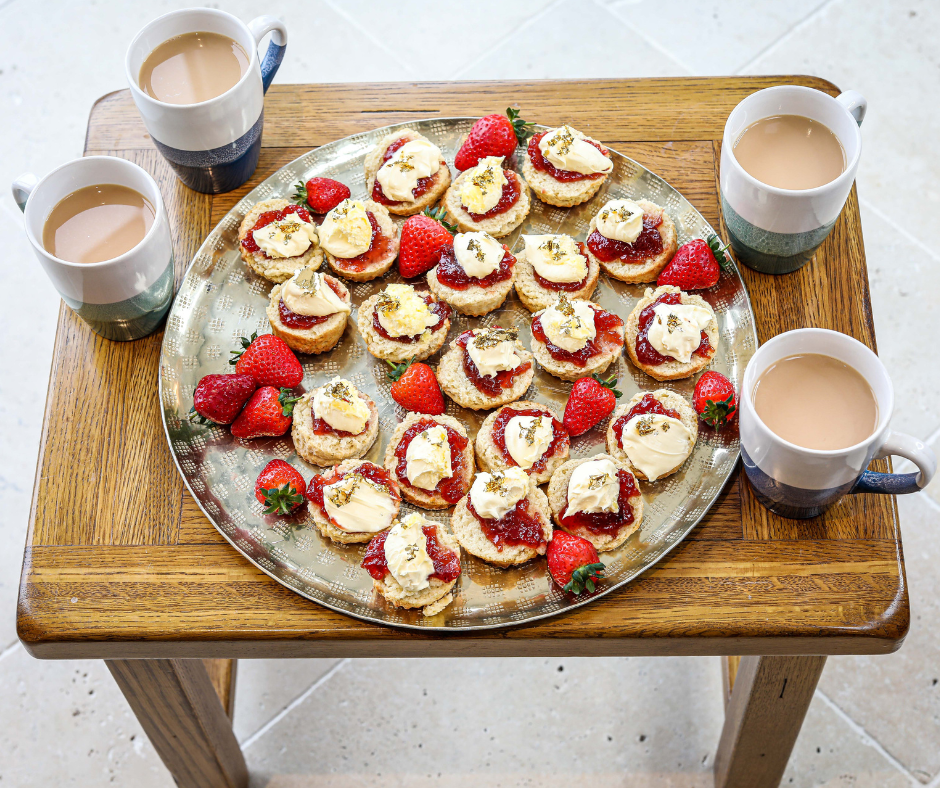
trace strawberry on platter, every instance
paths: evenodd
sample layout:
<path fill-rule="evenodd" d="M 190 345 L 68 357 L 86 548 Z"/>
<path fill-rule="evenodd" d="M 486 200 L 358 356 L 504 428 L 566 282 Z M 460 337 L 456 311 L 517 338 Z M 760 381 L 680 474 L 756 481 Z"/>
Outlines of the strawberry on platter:
<path fill-rule="evenodd" d="M 257 387 L 257 383 L 251 375 L 234 373 L 232 374 L 212 374 L 204 376 L 199 382 L 194 393 L 194 402 L 189 419 L 205 423 L 211 422 L 223 425 L 233 422 Z"/>
<path fill-rule="evenodd" d="M 703 422 L 717 430 L 733 421 L 737 413 L 736 393 L 733 384 L 723 375 L 715 371 L 710 370 L 703 373 L 695 385 L 693 396 L 693 406 Z"/>
<path fill-rule="evenodd" d="M 532 125 L 519 117 L 519 110 L 508 108 L 505 115 L 497 113 L 485 116 L 474 123 L 467 137 L 456 154 L 455 163 L 456 170 L 463 171 L 476 166 L 482 159 L 490 156 L 510 158 L 518 145 L 524 145 L 531 134 Z"/>
<path fill-rule="evenodd" d="M 250 338 L 240 337 L 242 349 L 230 351 L 233 356 L 229 361 L 229 365 L 234 365 L 237 373 L 251 376 L 259 386 L 267 386 L 293 388 L 303 380 L 303 370 L 301 364 L 288 345 L 281 339 L 271 334 L 266 334 L 259 336 L 255 331 Z"/>
<path fill-rule="evenodd" d="M 555 583 L 565 591 L 577 595 L 585 591 L 592 594 L 596 589 L 596 583 L 600 580 L 605 567 L 599 560 L 598 552 L 591 543 L 584 539 L 561 530 L 555 530 L 547 549 L 547 560 L 549 572 Z"/>
<path fill-rule="evenodd" d="M 292 396 L 288 388 L 277 389 L 271 386 L 261 386 L 253 395 L 241 413 L 232 424 L 231 433 L 235 438 L 248 439 L 260 437 L 275 437 L 283 435 L 291 428 L 294 404 L 301 398 Z"/>
<path fill-rule="evenodd" d="M 727 246 L 723 246 L 717 235 L 711 235 L 708 240 L 696 239 L 686 243 L 678 249 L 672 259 L 659 275 L 656 282 L 658 286 L 669 285 L 676 286 L 685 291 L 707 289 L 713 287 L 718 283 L 722 268 L 729 263 L 725 253 Z"/>
<path fill-rule="evenodd" d="M 432 415 L 443 415 L 445 408 L 442 391 L 432 368 L 423 363 L 412 360 L 401 364 L 389 363 L 391 370 L 385 374 L 393 382 L 390 389 L 391 397 L 406 410 Z"/>
<path fill-rule="evenodd" d="M 588 431 L 609 415 L 614 409 L 617 400 L 622 394 L 616 387 L 617 380 L 613 375 L 606 379 L 596 373 L 591 377 L 579 378 L 574 384 L 563 415 L 563 424 L 571 436 L 578 436 Z"/>
<path fill-rule="evenodd" d="M 422 213 L 409 217 L 405 222 L 401 230 L 398 260 L 399 272 L 406 280 L 422 275 L 438 264 L 443 246 L 453 245 L 453 235 L 457 226 L 443 221 L 446 214 L 443 208 L 433 210 L 429 208 Z"/>
<path fill-rule="evenodd" d="M 300 506 L 305 501 L 306 483 L 301 474 L 284 460 L 274 459 L 267 464 L 257 478 L 254 489 L 256 500 L 265 505 L 264 514 L 288 515 Z"/>
<path fill-rule="evenodd" d="M 325 214 L 351 196 L 350 190 L 344 183 L 328 178 L 315 177 L 310 179 L 305 183 L 296 183 L 294 199 L 299 205 L 305 203 L 315 214 Z"/>

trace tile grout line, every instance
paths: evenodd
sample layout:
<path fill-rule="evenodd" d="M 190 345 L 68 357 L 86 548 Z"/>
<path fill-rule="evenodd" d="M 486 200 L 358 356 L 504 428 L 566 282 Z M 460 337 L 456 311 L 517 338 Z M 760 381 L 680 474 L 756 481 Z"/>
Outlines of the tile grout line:
<path fill-rule="evenodd" d="M 393 60 L 406 70 L 414 78 L 420 76 L 417 71 L 398 57 L 396 53 L 389 49 L 382 40 L 376 37 L 369 31 L 358 23 L 354 16 L 349 14 L 342 6 L 342 3 L 336 4 L 334 0 L 324 0 L 325 4 L 335 13 L 340 16 L 358 32 L 364 36 Z"/>
<path fill-rule="evenodd" d="M 665 46 L 650 36 L 640 28 L 625 19 L 599 0 L 594 0 L 595 5 L 604 11 L 635 34 L 651 47 L 665 56 L 690 75 L 697 76 L 697 72 L 692 68 L 677 57 Z"/>
<path fill-rule="evenodd" d="M 22 646 L 21 641 L 17 640 L 5 648 L 0 654 L 0 661 L 1 661 L 16 651 L 16 650 Z"/>
<path fill-rule="evenodd" d="M 858 198 L 859 203 L 874 213 L 881 219 L 892 226 L 900 235 L 923 251 L 935 261 L 940 262 L 940 256 L 933 250 L 911 233 L 900 226 L 900 224 L 866 198 Z"/>
<path fill-rule="evenodd" d="M 803 27 L 816 17 L 829 6 L 833 4 L 836 0 L 825 0 L 804 17 L 793 25 L 779 37 L 765 47 L 747 62 L 735 70 L 734 73 L 739 75 L 752 66 Z"/>
<path fill-rule="evenodd" d="M 260 728 L 248 737 L 241 745 L 243 751 L 250 747 L 309 697 L 350 661 L 350 657 L 341 660 L 303 692 L 293 700 Z"/>

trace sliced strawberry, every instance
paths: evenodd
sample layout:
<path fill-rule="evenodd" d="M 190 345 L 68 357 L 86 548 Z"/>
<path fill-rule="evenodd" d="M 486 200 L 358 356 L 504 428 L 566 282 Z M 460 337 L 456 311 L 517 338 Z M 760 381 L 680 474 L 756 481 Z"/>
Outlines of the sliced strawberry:
<path fill-rule="evenodd" d="M 564 412 L 563 423 L 571 436 L 581 435 L 589 430 L 612 412 L 621 393 L 616 387 L 617 380 L 614 376 L 604 379 L 598 373 L 592 376 L 578 379 L 574 384 Z"/>
<path fill-rule="evenodd" d="M 605 567 L 599 560 L 598 554 L 594 546 L 586 540 L 561 530 L 555 530 L 549 543 L 546 554 L 549 572 L 555 583 L 565 591 L 576 595 L 585 590 L 592 594 L 596 589 L 596 582 L 600 580 Z"/>
<path fill-rule="evenodd" d="M 717 430 L 733 421 L 737 412 L 737 405 L 735 392 L 733 384 L 724 376 L 718 372 L 709 370 L 703 373 L 697 382 L 693 394 L 693 406 L 703 421 Z"/>
<path fill-rule="evenodd" d="M 249 375 L 235 373 L 231 374 L 212 374 L 204 376 L 199 382 L 194 393 L 194 404 L 189 419 L 220 424 L 229 424 L 234 421 L 257 386 L 254 378 Z"/>
<path fill-rule="evenodd" d="M 269 462 L 261 472 L 258 477 L 254 488 L 256 499 L 265 505 L 264 513 L 269 514 L 288 515 L 303 503 L 306 490 L 306 484 L 301 474 L 284 460 L 276 459 Z"/>
<path fill-rule="evenodd" d="M 306 203 L 314 213 L 325 214 L 351 196 L 350 190 L 344 183 L 328 178 L 313 177 L 305 183 L 297 182 L 294 200 L 299 204 Z"/>
<path fill-rule="evenodd" d="M 388 378 L 393 381 L 390 391 L 392 398 L 406 410 L 432 415 L 443 415 L 445 408 L 442 391 L 432 368 L 424 363 L 417 362 L 413 360 L 400 364 L 389 363 L 392 369 L 386 373 Z"/>
<path fill-rule="evenodd" d="M 453 234 L 457 227 L 444 221 L 446 212 L 441 208 L 437 210 L 426 209 L 424 213 L 409 217 L 402 226 L 398 262 L 399 272 L 406 280 L 425 273 L 440 262 L 441 249 L 445 246 L 453 244 Z"/>
<path fill-rule="evenodd" d="M 532 125 L 519 117 L 519 110 L 508 108 L 505 116 L 497 113 L 483 117 L 475 122 L 455 158 L 455 168 L 462 172 L 477 165 L 481 159 L 489 156 L 508 157 L 513 154 L 517 146 L 525 143 L 532 130 Z"/>
<path fill-rule="evenodd" d="M 255 331 L 250 338 L 241 337 L 240 341 L 243 349 L 231 351 L 233 357 L 228 363 L 235 366 L 236 372 L 249 375 L 261 386 L 268 386 L 294 388 L 304 379 L 302 366 L 288 345 L 281 339 L 271 334 L 264 334 L 259 337 Z"/>

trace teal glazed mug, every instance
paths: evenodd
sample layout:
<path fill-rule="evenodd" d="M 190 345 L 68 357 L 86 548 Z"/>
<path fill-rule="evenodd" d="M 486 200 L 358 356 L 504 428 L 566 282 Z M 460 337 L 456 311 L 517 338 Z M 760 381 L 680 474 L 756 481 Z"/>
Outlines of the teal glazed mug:
<path fill-rule="evenodd" d="M 860 127 L 867 109 L 867 100 L 856 91 L 847 91 L 834 98 L 818 90 L 799 86 L 778 86 L 755 92 L 739 103 L 729 116 L 724 129 L 720 167 L 721 205 L 731 245 L 737 259 L 752 269 L 769 274 L 784 274 L 797 270 L 808 262 L 831 231 L 846 201 L 855 179 L 862 147 Z M 791 190 L 767 185 L 750 175 L 735 158 L 734 147 L 743 131 L 760 119 L 778 115 L 796 115 L 807 117 L 828 127 L 839 140 L 845 153 L 845 169 L 839 177 L 819 187 L 801 190 Z"/>

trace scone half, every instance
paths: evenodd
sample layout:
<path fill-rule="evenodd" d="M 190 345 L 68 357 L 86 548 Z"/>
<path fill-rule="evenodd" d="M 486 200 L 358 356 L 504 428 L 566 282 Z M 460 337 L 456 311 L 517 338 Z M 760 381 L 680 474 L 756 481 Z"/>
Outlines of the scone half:
<path fill-rule="evenodd" d="M 274 335 L 282 339 L 293 351 L 305 354 L 319 354 L 332 349 L 341 339 L 347 323 L 348 313 L 338 312 L 327 316 L 325 320 L 309 327 L 284 325 L 280 307 L 283 284 L 278 284 L 272 289 L 266 313 Z M 343 283 L 333 277 L 325 275 L 324 280 L 344 302 L 351 307 L 350 293 Z M 298 315 L 294 319 L 303 317 Z"/>
<path fill-rule="evenodd" d="M 541 135 L 535 135 L 530 141 L 523 158 L 523 176 L 536 196 L 543 202 L 558 207 L 571 207 L 582 204 L 594 196 L 609 177 L 610 173 L 599 174 L 595 177 L 587 177 L 579 180 L 563 181 L 557 179 L 547 171 L 536 169 L 532 162 L 532 148 L 537 146 Z M 598 141 L 586 136 L 583 139 L 600 144 L 606 158 L 611 159 L 609 150 Z"/>
<path fill-rule="evenodd" d="M 546 308 L 557 299 L 560 292 L 564 292 L 569 297 L 575 299 L 589 300 L 596 289 L 600 273 L 600 267 L 597 261 L 587 254 L 588 266 L 588 272 L 585 278 L 578 288 L 573 290 L 563 290 L 545 288 L 536 278 L 535 269 L 527 259 L 525 249 L 523 248 L 515 253 L 516 260 L 514 284 L 517 295 L 524 306 L 531 312 L 536 312 Z"/>
<path fill-rule="evenodd" d="M 375 534 L 390 527 L 399 514 L 401 495 L 397 484 L 383 468 L 365 460 L 344 460 L 329 471 L 313 478 L 308 486 L 307 496 L 310 510 L 316 528 L 326 537 L 337 543 L 344 544 L 364 543 L 370 541 Z M 392 505 L 391 517 L 382 529 L 369 531 L 355 531 L 344 528 L 329 515 L 325 505 L 323 488 L 335 484 L 349 475 L 361 470 L 363 466 L 367 467 L 373 480 L 381 480 L 387 488 L 388 498 Z M 318 494 L 313 492 L 316 487 L 320 489 Z M 319 479 L 318 485 L 313 483 Z"/>
<path fill-rule="evenodd" d="M 568 458 L 570 446 L 570 438 L 563 424 L 549 407 L 537 402 L 520 400 L 508 404 L 488 415 L 478 430 L 475 442 L 475 449 L 477 461 L 480 467 L 487 471 L 503 470 L 508 467 L 520 467 L 507 449 L 505 455 L 497 440 L 497 430 L 502 434 L 502 442 L 505 446 L 505 431 L 512 423 L 513 418 L 519 416 L 548 416 L 552 418 L 553 432 L 551 440 L 536 461 L 524 470 L 539 484 L 547 483 L 552 475 Z"/>
<path fill-rule="evenodd" d="M 351 259 L 337 257 L 324 249 L 324 256 L 329 267 L 337 274 L 350 281 L 363 282 L 372 280 L 386 273 L 392 266 L 398 255 L 400 244 L 400 230 L 390 215 L 386 207 L 372 200 L 364 200 L 363 204 L 367 212 L 373 215 L 379 230 L 374 239 L 372 247 L 363 254 Z"/>
<path fill-rule="evenodd" d="M 460 406 L 475 410 L 496 408 L 516 400 L 525 395 L 534 378 L 533 355 L 526 350 L 517 338 L 514 342 L 515 352 L 520 361 L 516 369 L 481 379 L 481 385 L 491 387 L 490 391 L 482 390 L 467 374 L 469 365 L 471 373 L 479 372 L 461 342 L 472 342 L 472 332 L 468 330 L 451 342 L 449 348 L 443 355 L 437 370 L 437 377 L 443 391 Z M 510 385 L 504 388 L 499 382 L 501 374 Z"/>
<path fill-rule="evenodd" d="M 302 254 L 285 258 L 271 257 L 260 250 L 251 252 L 242 244 L 253 230 L 261 215 L 269 211 L 279 211 L 294 204 L 285 199 L 277 198 L 256 203 L 245 216 L 240 224 L 238 232 L 239 252 L 244 262 L 257 274 L 275 283 L 282 283 L 302 268 L 308 267 L 315 271 L 322 265 L 324 254 L 316 241 Z"/>
<path fill-rule="evenodd" d="M 531 207 L 528 184 L 522 176 L 510 169 L 504 169 L 505 178 L 515 180 L 519 193 L 517 200 L 507 210 L 492 216 L 474 217 L 461 203 L 460 191 L 471 170 L 461 173 L 453 182 L 444 195 L 443 204 L 447 212 L 457 225 L 460 232 L 483 231 L 496 238 L 507 236 L 520 226 L 529 214 Z"/>
<path fill-rule="evenodd" d="M 622 350 L 624 341 L 624 328 L 623 323 L 610 329 L 608 338 L 598 338 L 596 345 L 599 352 L 588 357 L 582 366 L 570 360 L 555 358 L 549 349 L 546 341 L 539 340 L 535 334 L 535 320 L 539 318 L 544 310 L 533 314 L 531 350 L 536 360 L 547 372 L 563 380 L 571 381 L 605 371 L 619 356 Z M 598 305 L 592 302 L 587 302 L 598 312 L 609 314 Z"/>
<path fill-rule="evenodd" d="M 644 214 L 659 212 L 662 216 L 662 222 L 657 228 L 662 240 L 662 249 L 657 255 L 633 262 L 616 259 L 606 263 L 595 256 L 586 242 L 585 247 L 590 260 L 597 263 L 611 277 L 629 283 L 646 283 L 656 281 L 659 274 L 668 264 L 677 251 L 677 234 L 675 224 L 663 208 L 645 200 L 638 200 L 637 204 L 644 210 Z M 588 229 L 588 240 L 596 229 L 597 219 L 596 215 L 591 219 Z"/>
<path fill-rule="evenodd" d="M 313 404 L 318 388 L 305 393 L 294 407 L 291 434 L 295 449 L 302 458 L 311 464 L 323 467 L 335 465 L 349 459 L 359 459 L 367 453 L 375 441 L 379 430 L 379 419 L 377 407 L 373 400 L 360 390 L 357 395 L 366 403 L 370 413 L 368 421 L 363 431 L 355 436 L 347 433 L 333 432 L 319 434 L 314 431 L 314 413 Z"/>
<path fill-rule="evenodd" d="M 516 263 L 515 258 L 504 246 L 505 254 L 509 256 L 507 264 L 511 266 L 511 273 L 509 277 L 492 283 L 487 283 L 485 278 L 478 284 L 472 283 L 463 289 L 458 289 L 450 286 L 439 279 L 438 272 L 440 265 L 436 266 L 427 273 L 427 281 L 429 289 L 439 299 L 446 302 L 458 313 L 470 316 L 481 316 L 493 311 L 501 306 L 512 289 L 516 274 Z M 459 266 L 453 259 L 453 247 L 445 247 L 441 255 L 452 258 L 447 264 Z"/>
<path fill-rule="evenodd" d="M 384 204 L 390 214 L 408 216 L 420 213 L 426 208 L 437 203 L 451 184 L 451 172 L 442 154 L 439 162 L 440 167 L 431 177 L 430 188 L 413 200 Z M 393 132 L 386 136 L 366 155 L 364 165 L 367 192 L 374 199 L 374 191 L 377 173 L 384 163 L 384 157 L 388 148 L 399 140 L 409 141 L 428 138 L 413 129 L 405 128 Z"/>
<path fill-rule="evenodd" d="M 449 316 L 436 328 L 425 330 L 417 341 L 412 343 L 386 338 L 378 334 L 373 325 L 375 309 L 381 294 L 375 294 L 361 304 L 357 314 L 357 326 L 369 352 L 374 356 L 380 359 L 399 363 L 410 359 L 423 360 L 434 354 L 444 345 L 451 323 Z"/>

